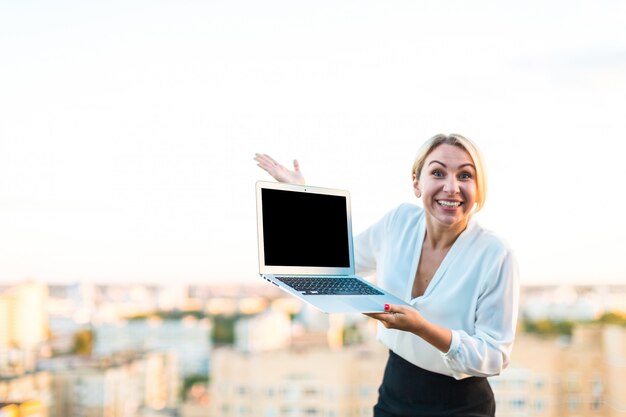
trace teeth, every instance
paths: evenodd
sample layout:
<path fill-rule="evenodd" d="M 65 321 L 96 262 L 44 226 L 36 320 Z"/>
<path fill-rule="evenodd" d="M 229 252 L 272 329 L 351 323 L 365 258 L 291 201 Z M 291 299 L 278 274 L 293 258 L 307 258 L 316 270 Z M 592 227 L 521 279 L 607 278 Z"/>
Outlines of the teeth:
<path fill-rule="evenodd" d="M 461 202 L 456 202 L 440 200 L 438 203 L 439 204 L 443 206 L 453 207 L 457 207 L 461 205 Z"/>

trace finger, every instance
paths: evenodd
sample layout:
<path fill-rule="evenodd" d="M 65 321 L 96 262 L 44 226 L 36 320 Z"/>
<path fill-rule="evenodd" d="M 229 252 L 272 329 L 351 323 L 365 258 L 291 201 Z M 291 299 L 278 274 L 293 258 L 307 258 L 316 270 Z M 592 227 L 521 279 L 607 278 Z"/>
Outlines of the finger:
<path fill-rule="evenodd" d="M 255 160 L 264 162 L 270 164 L 274 163 L 273 159 L 266 154 L 260 154 L 256 153 L 254 158 Z"/>
<path fill-rule="evenodd" d="M 376 318 L 381 324 L 388 328 L 393 325 L 394 321 L 395 323 L 395 318 L 394 314 L 383 313 L 379 313 L 377 318 L 376 316 Z"/>
<path fill-rule="evenodd" d="M 293 162 L 294 169 L 296 172 L 300 172 L 300 168 L 299 163 L 295 158 Z"/>
<path fill-rule="evenodd" d="M 258 162 L 257 163 L 264 165 L 271 165 L 271 164 L 264 156 L 259 154 L 255 154 L 254 160 Z"/>
<path fill-rule="evenodd" d="M 279 165 L 278 162 L 273 159 L 273 158 L 266 154 L 264 154 L 264 155 L 270 163 L 275 165 Z"/>
<path fill-rule="evenodd" d="M 405 313 L 404 309 L 405 307 L 401 305 L 391 304 L 385 304 L 385 312 L 388 313 L 399 314 L 403 314 Z"/>
<path fill-rule="evenodd" d="M 257 159 L 257 165 L 266 171 L 274 167 L 272 164 L 264 160 Z"/>
<path fill-rule="evenodd" d="M 255 158 L 254 159 L 258 162 L 259 166 L 268 171 L 273 169 L 277 167 L 278 166 L 274 161 L 266 155 L 264 155 L 256 154 Z"/>
<path fill-rule="evenodd" d="M 257 166 L 269 173 L 271 173 L 271 168 L 267 166 L 264 164 L 259 163 L 258 165 L 257 163 Z"/>

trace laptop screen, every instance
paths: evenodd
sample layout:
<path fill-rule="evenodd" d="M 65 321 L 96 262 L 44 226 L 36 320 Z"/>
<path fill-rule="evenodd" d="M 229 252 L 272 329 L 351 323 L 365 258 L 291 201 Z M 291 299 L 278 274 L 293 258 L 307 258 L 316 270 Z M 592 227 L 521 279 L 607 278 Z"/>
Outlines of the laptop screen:
<path fill-rule="evenodd" d="M 263 240 L 265 265 L 272 266 L 326 267 L 345 268 L 350 267 L 349 238 L 346 197 L 341 196 L 271 189 L 262 189 L 261 199 L 262 203 Z"/>

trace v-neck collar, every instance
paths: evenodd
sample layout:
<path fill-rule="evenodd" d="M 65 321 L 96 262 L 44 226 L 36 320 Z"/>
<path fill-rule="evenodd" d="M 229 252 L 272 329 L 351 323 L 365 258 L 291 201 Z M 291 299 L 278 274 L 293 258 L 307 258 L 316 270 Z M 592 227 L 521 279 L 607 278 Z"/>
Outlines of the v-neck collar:
<path fill-rule="evenodd" d="M 424 215 L 419 223 L 417 234 L 416 242 L 411 270 L 412 275 L 409 277 L 406 291 L 408 292 L 407 299 L 413 301 L 423 299 L 429 296 L 442 278 L 446 270 L 464 246 L 464 242 L 468 239 L 470 232 L 474 227 L 474 222 L 470 219 L 465 229 L 457 238 L 446 254 L 441 263 L 435 272 L 432 279 L 428 284 L 423 294 L 416 297 L 412 297 L 413 286 L 422 252 L 426 230 L 426 218 Z"/>

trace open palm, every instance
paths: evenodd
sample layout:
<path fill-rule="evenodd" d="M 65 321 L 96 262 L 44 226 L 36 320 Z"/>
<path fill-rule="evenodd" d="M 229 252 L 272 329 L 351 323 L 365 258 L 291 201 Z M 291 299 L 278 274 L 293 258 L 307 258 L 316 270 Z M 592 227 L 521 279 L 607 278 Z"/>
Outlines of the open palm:
<path fill-rule="evenodd" d="M 305 184 L 305 180 L 300 170 L 299 164 L 297 160 L 293 161 L 294 170 L 290 170 L 285 167 L 266 154 L 260 154 L 256 153 L 254 158 L 258 166 L 270 174 L 275 179 L 280 182 L 292 184 Z"/>

